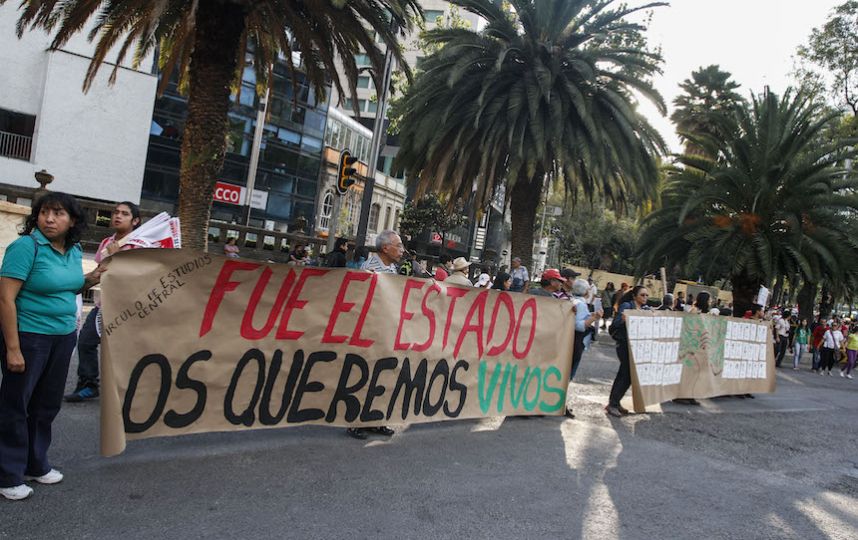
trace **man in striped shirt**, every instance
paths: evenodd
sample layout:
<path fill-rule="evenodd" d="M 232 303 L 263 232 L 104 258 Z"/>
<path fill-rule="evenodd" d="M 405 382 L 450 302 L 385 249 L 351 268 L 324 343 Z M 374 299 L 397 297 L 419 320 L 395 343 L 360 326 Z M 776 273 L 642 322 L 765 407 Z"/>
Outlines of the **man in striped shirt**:
<path fill-rule="evenodd" d="M 397 265 L 404 253 L 404 247 L 401 238 L 395 231 L 389 230 L 385 230 L 378 234 L 376 238 L 376 251 L 362 264 L 361 269 L 380 273 L 397 273 Z"/>
<path fill-rule="evenodd" d="M 394 230 L 384 230 L 376 236 L 376 251 L 362 265 L 360 269 L 380 273 L 397 273 L 397 265 L 404 253 L 404 247 L 400 236 Z M 366 439 L 368 433 L 374 432 L 388 437 L 394 434 L 393 430 L 385 426 L 370 428 L 347 428 L 347 434 L 357 439 Z"/>

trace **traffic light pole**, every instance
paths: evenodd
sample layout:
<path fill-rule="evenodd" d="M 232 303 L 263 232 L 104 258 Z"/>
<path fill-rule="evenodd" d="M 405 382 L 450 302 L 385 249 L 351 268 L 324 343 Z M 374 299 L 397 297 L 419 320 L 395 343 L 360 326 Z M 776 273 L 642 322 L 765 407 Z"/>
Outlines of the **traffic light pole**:
<path fill-rule="evenodd" d="M 375 182 L 375 174 L 378 156 L 380 152 L 382 141 L 386 136 L 384 129 L 384 123 L 386 112 L 387 97 L 392 73 L 393 56 L 389 46 L 384 57 L 384 68 L 383 85 L 379 92 L 378 103 L 374 125 L 368 167 L 368 174 L 365 182 L 359 222 L 355 242 L 356 247 L 361 247 L 365 245 L 368 222 Z"/>

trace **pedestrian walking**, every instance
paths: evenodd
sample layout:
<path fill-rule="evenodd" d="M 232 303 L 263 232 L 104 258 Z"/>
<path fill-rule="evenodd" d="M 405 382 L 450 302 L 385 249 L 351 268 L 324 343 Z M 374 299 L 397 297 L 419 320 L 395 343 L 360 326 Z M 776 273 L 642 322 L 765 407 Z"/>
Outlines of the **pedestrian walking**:
<path fill-rule="evenodd" d="M 100 344 L 99 317 L 101 304 L 100 299 L 89 313 L 80 331 L 77 342 L 78 357 L 77 382 L 74 391 L 64 397 L 66 402 L 81 402 L 99 397 L 99 359 L 98 348 Z M 111 226 L 114 232 L 111 236 L 105 238 L 101 241 L 94 258 L 95 262 L 99 264 L 106 258 L 118 252 L 143 247 L 136 243 L 126 243 L 122 244 L 122 240 L 142 224 L 139 209 L 136 204 L 125 201 L 116 205 L 111 216 Z"/>
<path fill-rule="evenodd" d="M 789 315 L 780 313 L 774 316 L 773 322 L 775 333 L 776 367 L 780 367 L 787 351 L 789 342 L 789 323 L 785 317 Z"/>
<path fill-rule="evenodd" d="M 621 401 L 631 384 L 630 363 L 626 322 L 624 316 L 626 310 L 651 310 L 647 303 L 650 294 L 646 287 L 639 285 L 634 287 L 620 299 L 620 304 L 611 326 L 610 334 L 616 341 L 616 351 L 620 364 L 617 374 L 611 388 L 609 400 L 605 410 L 608 415 L 619 417 L 629 414 L 628 410 L 621 406 Z"/>
<path fill-rule="evenodd" d="M 798 371 L 802 355 L 802 354 L 807 348 L 810 337 L 810 333 L 806 319 L 802 319 L 798 324 L 798 326 L 795 331 L 793 346 L 793 358 L 794 370 Z"/>
<path fill-rule="evenodd" d="M 63 480 L 63 474 L 52 467 L 48 458 L 53 421 L 60 409 L 71 355 L 76 343 L 77 308 L 76 295 L 99 282 L 103 266 L 84 276 L 82 268 L 82 251 L 78 242 L 86 226 L 85 216 L 76 200 L 66 193 L 52 192 L 38 198 L 26 220 L 22 235 L 8 246 L 0 270 L 0 324 L 2 331 L 0 366 L 3 377 L 0 383 L 0 494 L 7 499 L 18 500 L 29 497 L 34 492 L 24 481 L 30 480 L 43 484 L 54 484 Z"/>
<path fill-rule="evenodd" d="M 603 315 L 601 310 L 591 313 L 586 302 L 586 298 L 589 288 L 589 284 L 584 279 L 575 279 L 571 286 L 571 295 L 570 299 L 573 303 L 573 308 L 575 315 L 575 329 L 572 365 L 570 373 L 570 382 L 574 379 L 575 375 L 580 364 L 583 353 L 586 348 L 585 339 L 591 334 L 592 326 L 598 324 Z M 574 418 L 574 414 L 567 401 L 565 413 L 567 417 Z"/>
<path fill-rule="evenodd" d="M 607 321 L 614 315 L 613 302 L 613 298 L 616 291 L 615 286 L 613 282 L 608 282 L 602 292 L 602 302 L 604 314 L 602 321 L 602 328 L 607 329 Z"/>
<path fill-rule="evenodd" d="M 823 336 L 823 341 L 819 373 L 821 375 L 826 373 L 830 376 L 832 375 L 831 371 L 839 358 L 838 350 L 839 351 L 844 338 L 838 321 L 831 320 L 828 324 L 825 332 Z"/>
<path fill-rule="evenodd" d="M 840 372 L 841 377 L 845 377 L 849 379 L 853 379 L 852 372 L 856 364 L 856 359 L 858 359 L 858 325 L 853 325 L 850 330 L 846 340 L 846 346 L 847 364 Z"/>
<path fill-rule="evenodd" d="M 819 372 L 821 363 L 821 357 L 824 334 L 827 330 L 827 325 L 822 315 L 820 315 L 811 331 L 811 339 L 810 343 L 813 349 L 812 358 L 812 372 Z"/>

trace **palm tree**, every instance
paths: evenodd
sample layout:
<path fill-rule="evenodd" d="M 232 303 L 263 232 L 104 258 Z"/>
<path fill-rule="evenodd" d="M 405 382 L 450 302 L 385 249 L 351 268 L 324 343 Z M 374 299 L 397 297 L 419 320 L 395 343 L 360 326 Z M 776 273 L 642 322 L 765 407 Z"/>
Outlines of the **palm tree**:
<path fill-rule="evenodd" d="M 702 155 L 703 149 L 690 141 L 687 135 L 715 135 L 714 128 L 707 119 L 712 113 L 727 112 L 744 103 L 744 99 L 736 90 L 741 86 L 731 79 L 732 75 L 728 72 L 722 71 L 718 65 L 710 65 L 692 72 L 691 79 L 687 79 L 679 86 L 684 92 L 674 99 L 675 110 L 670 116 L 682 141 L 685 145 L 685 153 Z"/>
<path fill-rule="evenodd" d="M 401 129 L 398 162 L 418 184 L 418 193 L 433 191 L 451 195 L 450 200 L 469 200 L 475 189 L 475 202 L 484 207 L 499 186 L 504 186 L 511 205 L 512 251 L 527 266 L 531 259 L 536 214 L 546 178 L 564 182 L 568 192 L 600 197 L 619 207 L 652 194 L 659 175 L 653 157 L 665 147 L 661 138 L 636 109 L 634 93 L 649 99 L 664 111 L 663 101 L 648 80 L 658 70 L 660 56 L 641 47 L 643 27 L 624 20 L 629 14 L 661 4 L 649 4 L 636 8 L 608 9 L 614 0 L 510 0 L 511 10 L 492 0 L 454 0 L 450 2 L 481 16 L 487 22 L 483 29 L 443 28 L 424 33 L 422 38 L 440 48 L 424 60 L 423 69 L 399 104 Z"/>
<path fill-rule="evenodd" d="M 417 0 L 342 0 L 333 3 L 328 0 L 171 0 L 167 1 L 131 0 L 112 2 L 84 0 L 23 0 L 17 29 L 19 36 L 29 28 L 43 28 L 50 32 L 57 30 L 50 47 L 60 48 L 95 16 L 89 39 L 96 40 L 95 51 L 83 84 L 84 90 L 89 88 L 107 55 L 118 46 L 111 82 L 115 79 L 120 65 L 133 49 L 133 63 L 137 64 L 157 47 L 162 71 L 161 91 L 175 69 L 189 89 L 188 111 L 181 151 L 179 215 L 182 222 L 184 246 L 205 250 L 213 189 L 225 156 L 231 88 L 239 75 L 247 54 L 253 54 L 258 79 L 264 87 L 273 64 L 282 53 L 294 77 L 293 53 L 301 53 L 300 68 L 320 99 L 324 98 L 330 79 L 344 96 L 334 59 L 339 57 L 351 94 L 355 96 L 358 71 L 354 56 L 358 52 L 365 52 L 369 58 L 376 87 L 382 86 L 383 54 L 373 39 L 374 31 L 404 64 L 394 28 L 407 29 L 420 10 Z"/>
<path fill-rule="evenodd" d="M 819 135 L 837 119 L 837 114 L 826 114 L 804 94 L 788 91 L 782 99 L 770 92 L 752 98 L 752 102 L 733 111 L 713 113 L 708 119 L 718 128 L 719 137 L 692 137 L 713 159 L 687 154 L 678 158 L 662 196 L 662 207 L 644 219 L 639 251 L 639 270 L 644 272 L 664 265 L 682 264 L 687 268 L 699 269 L 708 280 L 725 276 L 715 274 L 727 264 L 733 288 L 735 313 L 742 313 L 749 308 L 760 286 L 779 276 L 799 276 L 813 284 L 822 279 L 847 280 L 856 273 L 858 242 L 843 226 L 858 213 L 858 179 L 837 166 L 845 159 L 855 156 L 855 151 L 841 140 L 823 144 Z"/>

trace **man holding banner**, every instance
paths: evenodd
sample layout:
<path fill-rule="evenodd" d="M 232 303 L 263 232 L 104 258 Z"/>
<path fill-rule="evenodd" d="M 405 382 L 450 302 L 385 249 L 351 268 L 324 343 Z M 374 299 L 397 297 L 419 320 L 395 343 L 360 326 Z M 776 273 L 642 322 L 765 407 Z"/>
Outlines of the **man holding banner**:
<path fill-rule="evenodd" d="M 396 265 L 401 259 L 404 253 L 404 246 L 400 236 L 394 230 L 384 230 L 376 236 L 376 252 L 360 267 L 365 270 L 382 273 L 397 273 Z M 395 432 L 387 426 L 379 426 L 374 428 L 347 428 L 347 434 L 357 439 L 362 440 L 366 439 L 369 432 L 373 432 L 389 437 Z"/>

